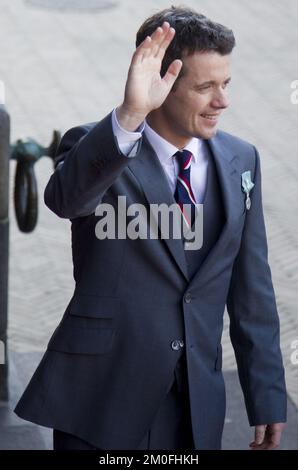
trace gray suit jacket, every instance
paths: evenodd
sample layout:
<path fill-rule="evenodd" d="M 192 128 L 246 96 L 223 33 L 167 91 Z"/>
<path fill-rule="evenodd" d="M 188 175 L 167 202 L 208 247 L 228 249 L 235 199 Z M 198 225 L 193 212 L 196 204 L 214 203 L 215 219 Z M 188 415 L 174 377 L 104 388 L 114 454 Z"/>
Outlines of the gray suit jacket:
<path fill-rule="evenodd" d="M 99 203 L 110 203 L 116 208 L 118 195 L 126 196 L 128 203 L 157 204 L 174 202 L 159 160 L 145 137 L 139 141 L 136 157 L 129 158 L 121 154 L 112 131 L 111 113 L 100 122 L 74 128 L 66 133 L 59 148 L 58 159 L 65 163 L 58 165 L 45 190 L 45 204 L 58 215 L 71 220 L 75 289 L 73 296 L 39 366 L 16 408 L 16 413 L 25 419 L 76 435 L 100 448 L 113 449 L 134 449 L 141 441 L 169 387 L 177 360 L 185 350 L 187 357 L 192 424 L 196 449 L 219 449 L 225 414 L 225 389 L 221 370 L 222 358 L 221 340 L 224 308 L 227 303 L 231 323 L 230 331 L 250 425 L 286 421 L 286 395 L 282 360 L 279 343 L 279 321 L 267 258 L 267 247 L 261 199 L 261 177 L 258 151 L 251 145 L 220 130 L 207 142 L 215 160 L 225 211 L 225 223 L 218 240 L 193 278 L 189 280 L 182 242 L 176 239 L 114 239 L 99 240 L 95 235 L 95 227 L 98 221 L 95 210 Z M 241 188 L 241 174 L 249 169 L 255 186 L 251 192 L 251 210 L 245 209 L 245 195 Z"/>

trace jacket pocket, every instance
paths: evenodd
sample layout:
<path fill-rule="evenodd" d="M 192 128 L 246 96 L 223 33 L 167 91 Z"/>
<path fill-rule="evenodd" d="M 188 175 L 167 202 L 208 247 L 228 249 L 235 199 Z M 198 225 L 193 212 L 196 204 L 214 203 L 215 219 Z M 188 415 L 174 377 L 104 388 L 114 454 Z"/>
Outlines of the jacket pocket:
<path fill-rule="evenodd" d="M 99 328 L 90 328 L 77 326 L 70 323 L 65 324 L 61 323 L 57 328 L 49 342 L 48 346 L 48 350 L 52 350 L 57 351 L 74 354 L 82 354 L 97 355 L 109 353 L 113 346 L 116 329 L 114 328 L 107 328 L 103 327 Z"/>
<path fill-rule="evenodd" d="M 68 311 L 69 315 L 84 317 L 99 318 L 114 318 L 119 310 L 120 306 L 120 299 L 116 297 L 108 297 L 92 295 L 75 294 L 71 300 Z"/>

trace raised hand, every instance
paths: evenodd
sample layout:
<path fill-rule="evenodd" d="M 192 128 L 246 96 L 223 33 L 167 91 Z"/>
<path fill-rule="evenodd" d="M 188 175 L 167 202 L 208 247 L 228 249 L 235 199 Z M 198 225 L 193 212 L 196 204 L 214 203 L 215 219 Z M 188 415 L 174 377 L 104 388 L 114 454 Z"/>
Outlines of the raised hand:
<path fill-rule="evenodd" d="M 133 55 L 129 69 L 125 89 L 124 100 L 121 106 L 117 110 L 117 117 L 121 125 L 128 130 L 135 130 L 151 111 L 160 107 L 168 95 L 174 83 L 178 76 L 182 66 L 182 61 L 177 59 L 172 62 L 163 78 L 161 78 L 160 71 L 163 58 L 166 50 L 175 35 L 175 30 L 170 26 L 168 22 L 164 22 L 162 26 L 157 28 L 151 36 L 147 36 L 143 42 L 139 45 Z"/>

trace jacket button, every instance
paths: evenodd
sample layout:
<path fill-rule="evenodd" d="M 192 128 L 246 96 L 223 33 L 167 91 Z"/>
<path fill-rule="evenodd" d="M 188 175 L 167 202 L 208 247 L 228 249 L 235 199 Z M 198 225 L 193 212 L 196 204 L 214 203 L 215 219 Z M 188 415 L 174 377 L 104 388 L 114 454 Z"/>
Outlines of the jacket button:
<path fill-rule="evenodd" d="M 179 350 L 179 349 L 184 347 L 184 342 L 181 340 L 173 340 L 171 344 L 172 349 L 175 350 Z"/>
<path fill-rule="evenodd" d="M 192 296 L 190 292 L 187 292 L 184 297 L 184 301 L 187 303 L 190 303 L 192 299 Z"/>

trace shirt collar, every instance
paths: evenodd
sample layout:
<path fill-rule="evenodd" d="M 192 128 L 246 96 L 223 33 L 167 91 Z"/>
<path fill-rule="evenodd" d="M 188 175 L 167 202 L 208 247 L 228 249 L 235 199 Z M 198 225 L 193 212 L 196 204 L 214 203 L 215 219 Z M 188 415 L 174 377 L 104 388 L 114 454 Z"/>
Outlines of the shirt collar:
<path fill-rule="evenodd" d="M 144 131 L 149 141 L 157 155 L 162 164 L 170 164 L 171 158 L 179 149 L 162 137 L 150 127 L 147 121 L 145 119 L 145 127 Z M 184 148 L 192 153 L 194 161 L 196 164 L 201 154 L 201 150 L 203 145 L 203 139 L 193 137 Z"/>

